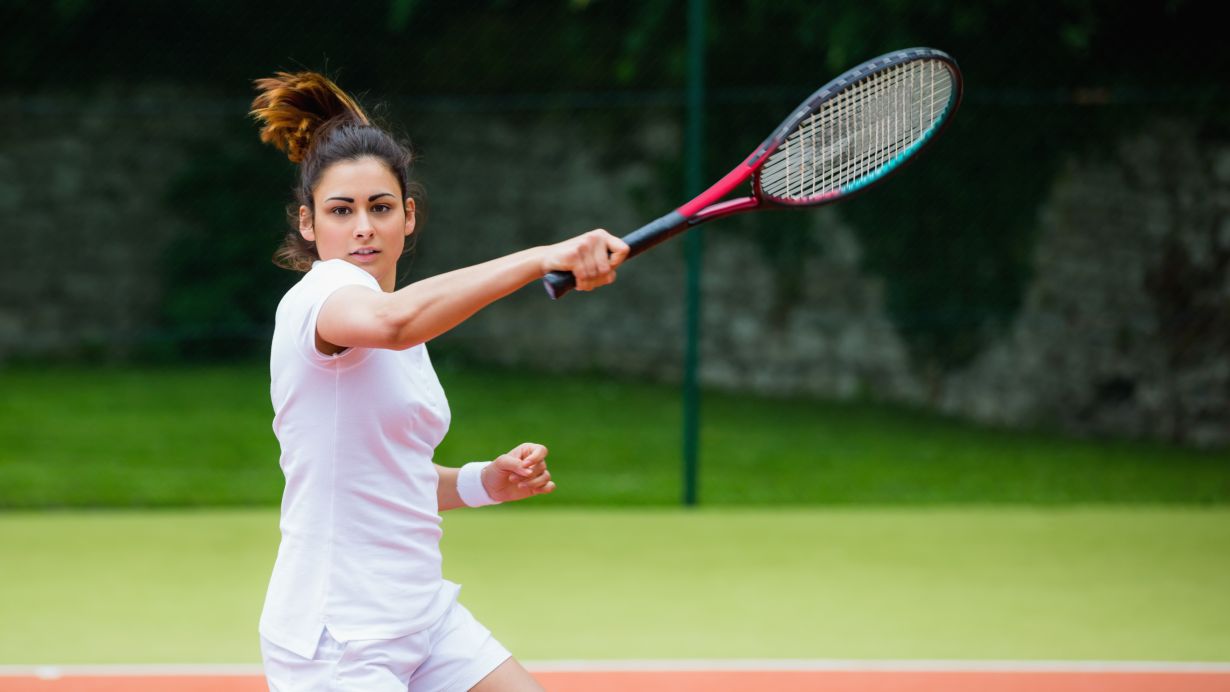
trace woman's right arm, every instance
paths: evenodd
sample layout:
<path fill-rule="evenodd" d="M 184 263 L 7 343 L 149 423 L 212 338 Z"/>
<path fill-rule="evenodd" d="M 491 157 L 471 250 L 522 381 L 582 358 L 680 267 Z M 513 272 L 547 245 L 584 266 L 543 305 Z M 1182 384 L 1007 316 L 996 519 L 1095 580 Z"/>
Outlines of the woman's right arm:
<path fill-rule="evenodd" d="M 578 290 L 591 290 L 614 281 L 616 268 L 627 257 L 628 247 L 618 238 L 602 230 L 595 230 L 554 245 L 531 248 L 483 263 L 421 280 L 392 293 L 377 292 L 355 286 L 338 289 L 323 305 L 317 321 L 317 344 L 322 352 L 329 353 L 352 347 L 403 349 L 428 341 L 450 330 L 484 307 L 553 271 L 569 271 L 576 275 Z"/>

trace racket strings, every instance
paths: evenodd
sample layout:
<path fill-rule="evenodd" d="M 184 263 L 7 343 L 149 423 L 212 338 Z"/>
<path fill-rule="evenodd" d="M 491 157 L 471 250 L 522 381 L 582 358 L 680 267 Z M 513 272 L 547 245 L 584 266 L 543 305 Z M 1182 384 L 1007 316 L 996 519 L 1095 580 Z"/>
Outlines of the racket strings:
<path fill-rule="evenodd" d="M 891 67 L 852 84 L 827 101 L 800 123 L 771 156 L 760 173 L 761 190 L 769 197 L 794 201 L 826 197 L 878 177 L 894 166 L 928 137 L 947 110 L 953 87 L 953 78 L 946 65 L 936 60 L 920 60 Z"/>
<path fill-rule="evenodd" d="M 874 171 L 916 137 L 917 133 L 900 127 L 903 96 L 903 86 L 911 75 L 901 65 L 855 85 L 839 94 L 834 103 L 811 116 L 799 129 L 796 136 L 787 142 L 786 153 L 790 165 L 785 166 L 786 188 L 793 196 L 815 196 L 837 188 L 862 171 Z M 817 175 L 818 170 L 828 175 Z"/>
<path fill-rule="evenodd" d="M 835 105 L 818 114 L 810 125 L 836 133 L 836 138 L 830 137 L 829 157 L 824 168 L 806 170 L 817 193 L 823 193 L 849 183 L 861 175 L 879 170 L 909 144 L 917 139 L 934 118 L 935 109 L 929 110 L 930 117 L 921 120 L 923 130 L 901 127 L 904 120 L 900 116 L 905 104 L 922 103 L 921 99 L 911 99 L 907 89 L 913 85 L 921 70 L 909 70 L 910 65 L 892 68 L 845 91 Z M 929 67 L 934 68 L 935 62 L 930 62 Z"/>
<path fill-rule="evenodd" d="M 872 81 L 862 89 L 852 90 L 847 100 L 847 115 L 842 121 L 841 128 L 850 134 L 851 145 L 843 152 L 840 165 L 835 166 L 822 181 L 829 187 L 837 188 L 854 183 L 858 178 L 878 174 L 911 144 L 920 139 L 942 111 L 947 102 L 936 104 L 930 96 L 935 83 L 937 62 L 930 61 L 898 67 L 885 74 L 883 79 Z M 901 117 L 904 112 L 919 113 L 918 127 L 914 127 L 915 119 Z M 948 72 L 941 66 L 945 78 Z"/>

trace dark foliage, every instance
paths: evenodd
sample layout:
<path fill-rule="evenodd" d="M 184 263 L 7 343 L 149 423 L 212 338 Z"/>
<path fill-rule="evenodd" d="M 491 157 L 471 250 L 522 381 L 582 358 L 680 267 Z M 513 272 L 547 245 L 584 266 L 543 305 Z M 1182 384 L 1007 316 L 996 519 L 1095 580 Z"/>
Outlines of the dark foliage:
<path fill-rule="evenodd" d="M 859 3 L 806 0 L 710 0 L 706 75 L 712 112 L 705 167 L 714 175 L 725 171 L 801 97 L 839 71 L 887 50 L 914 45 L 938 46 L 957 57 L 967 75 L 967 101 L 953 126 L 933 150 L 889 185 L 842 208 L 859 229 L 867 268 L 885 277 L 890 310 L 920 366 L 947 369 L 965 363 L 1018 308 L 1028 278 L 1036 210 L 1063 155 L 1100 145 L 1149 114 L 1169 110 L 1224 129 L 1230 58 L 1214 3 L 1188 0 L 1127 4 L 1105 0 L 1053 0 L 1040 4 L 998 0 L 874 0 Z M 172 82 L 203 87 L 238 100 L 250 96 L 249 82 L 276 69 L 319 68 L 343 79 L 347 88 L 410 106 L 431 98 L 480 98 L 494 108 L 518 107 L 555 93 L 559 109 L 628 95 L 665 95 L 666 103 L 680 103 L 686 73 L 685 2 L 674 0 L 464 0 L 392 0 L 341 4 L 328 0 L 233 3 L 193 0 L 169 3 L 146 0 L 5 0 L 0 5 L 0 53 L 9 90 L 87 89 L 100 82 Z M 265 264 L 268 229 L 282 229 L 280 221 L 244 202 L 254 195 L 232 193 L 281 177 L 247 149 L 226 147 L 200 152 L 199 169 L 185 178 L 179 203 L 191 206 L 216 252 L 205 253 L 190 239 L 174 253 L 175 283 L 165 310 L 169 327 L 187 329 L 186 314 L 208 317 L 218 333 L 251 331 L 271 314 L 267 306 L 244 303 L 248 289 L 277 282 Z M 781 263 L 784 295 L 797 280 L 799 254 L 817 250 L 762 234 L 765 253 Z M 263 230 L 235 234 L 231 229 L 260 218 Z M 205 340 L 197 345 L 210 352 L 231 348 Z"/>

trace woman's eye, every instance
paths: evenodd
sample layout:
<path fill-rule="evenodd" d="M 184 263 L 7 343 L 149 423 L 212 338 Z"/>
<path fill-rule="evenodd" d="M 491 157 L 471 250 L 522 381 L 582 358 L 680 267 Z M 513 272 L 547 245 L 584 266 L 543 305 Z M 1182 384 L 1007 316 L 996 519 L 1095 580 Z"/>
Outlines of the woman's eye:
<path fill-rule="evenodd" d="M 372 209 L 373 212 L 381 213 L 386 212 L 391 210 L 391 205 L 385 204 L 376 204 Z"/>
<path fill-rule="evenodd" d="M 347 215 L 351 213 L 351 210 L 347 207 L 336 207 L 331 209 L 329 213 L 336 215 Z"/>

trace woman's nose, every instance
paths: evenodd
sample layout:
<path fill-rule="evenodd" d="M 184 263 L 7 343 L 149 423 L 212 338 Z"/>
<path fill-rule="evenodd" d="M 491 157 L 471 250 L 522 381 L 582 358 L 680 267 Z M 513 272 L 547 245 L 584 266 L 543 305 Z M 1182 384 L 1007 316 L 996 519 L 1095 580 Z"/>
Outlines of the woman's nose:
<path fill-rule="evenodd" d="M 366 213 L 359 213 L 354 230 L 354 234 L 359 237 L 364 237 L 372 235 L 374 231 L 370 218 Z"/>

